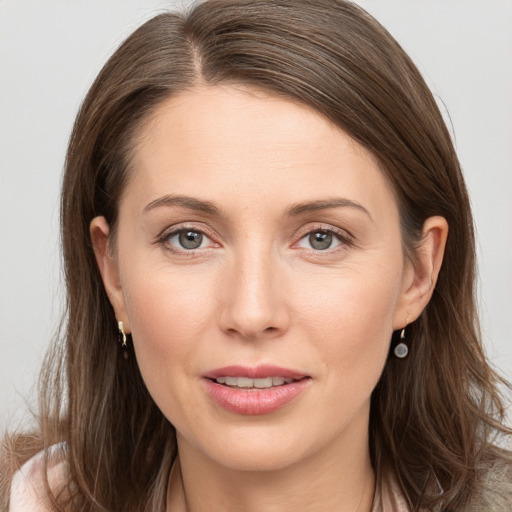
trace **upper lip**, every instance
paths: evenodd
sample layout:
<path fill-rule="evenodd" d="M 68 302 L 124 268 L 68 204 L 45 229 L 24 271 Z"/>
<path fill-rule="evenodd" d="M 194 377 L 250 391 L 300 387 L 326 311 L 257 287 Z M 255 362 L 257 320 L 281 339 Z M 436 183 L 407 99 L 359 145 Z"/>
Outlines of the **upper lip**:
<path fill-rule="evenodd" d="M 308 375 L 295 370 L 272 365 L 262 365 L 254 367 L 249 367 L 238 365 L 232 365 L 209 371 L 202 376 L 205 378 L 212 379 L 216 379 L 220 377 L 243 377 L 257 379 L 271 377 L 280 377 L 298 380 L 308 376 Z"/>

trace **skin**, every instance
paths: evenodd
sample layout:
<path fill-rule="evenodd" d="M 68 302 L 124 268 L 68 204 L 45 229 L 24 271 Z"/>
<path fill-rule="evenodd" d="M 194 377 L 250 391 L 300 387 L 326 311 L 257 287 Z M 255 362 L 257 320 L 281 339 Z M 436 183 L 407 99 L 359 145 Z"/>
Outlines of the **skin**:
<path fill-rule="evenodd" d="M 396 200 L 375 158 L 345 133 L 305 106 L 256 90 L 231 86 L 198 87 L 166 101 L 143 127 L 134 150 L 133 172 L 120 200 L 119 226 L 115 248 L 109 247 L 109 227 L 102 216 L 91 221 L 91 235 L 103 280 L 117 317 L 132 336 L 138 363 L 151 396 L 177 431 L 179 459 L 172 472 L 167 510 L 207 511 L 213 503 L 228 511 L 370 511 L 374 489 L 374 476 L 369 457 L 368 434 L 370 396 L 384 368 L 392 332 L 415 320 L 429 301 L 440 268 L 448 227 L 442 217 L 427 219 L 416 265 L 404 258 Z M 264 363 L 294 369 L 311 378 L 307 387 L 297 398 L 271 414 L 249 416 L 226 411 L 214 402 L 205 391 L 200 377 L 212 369 L 234 364 L 253 367 Z M 174 229 L 205 233 L 200 249 L 182 249 Z M 199 211 L 188 204 L 169 204 L 168 195 L 191 197 L 214 204 L 218 213 Z M 310 233 L 332 231 L 332 246 L 321 250 L 311 245 Z M 346 205 L 300 210 L 295 206 L 342 198 Z"/>

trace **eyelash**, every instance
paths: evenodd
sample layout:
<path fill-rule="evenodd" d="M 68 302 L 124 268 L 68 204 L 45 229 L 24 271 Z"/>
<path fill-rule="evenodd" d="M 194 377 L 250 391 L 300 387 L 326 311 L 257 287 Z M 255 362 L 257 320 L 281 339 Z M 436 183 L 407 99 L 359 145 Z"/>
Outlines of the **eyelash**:
<path fill-rule="evenodd" d="M 303 249 L 318 256 L 328 255 L 354 245 L 354 241 L 352 235 L 346 231 L 334 228 L 331 226 L 321 225 L 317 225 L 312 227 L 310 226 L 297 233 L 295 237 L 299 237 L 297 241 L 292 245 L 295 246 L 307 237 L 315 233 L 321 233 L 331 235 L 341 243 L 334 248 L 328 248 L 324 250 L 308 248 Z M 197 233 L 207 238 L 212 242 L 213 236 L 203 229 L 199 229 L 191 225 L 184 225 L 159 235 L 156 242 L 172 253 L 185 256 L 192 257 L 197 256 L 198 251 L 202 251 L 211 247 L 191 249 L 181 249 L 169 243 L 169 240 L 180 234 L 188 231 Z M 213 242 L 214 246 L 219 248 L 220 244 Z"/>
<path fill-rule="evenodd" d="M 294 247 L 296 245 L 307 237 L 315 233 L 319 233 L 331 235 L 338 241 L 340 242 L 339 246 L 322 250 L 310 248 L 303 248 L 308 252 L 317 256 L 328 256 L 345 249 L 354 245 L 354 237 L 348 232 L 334 227 L 330 225 L 318 224 L 319 225 L 309 226 L 303 230 L 299 231 L 297 235 L 299 237 L 297 242 L 294 243 Z"/>
<path fill-rule="evenodd" d="M 204 229 L 198 229 L 197 227 L 190 225 L 183 225 L 168 231 L 166 231 L 159 235 L 156 241 L 158 243 L 166 250 L 172 253 L 187 257 L 192 257 L 197 256 L 197 251 L 206 249 L 208 248 L 186 249 L 181 249 L 169 243 L 169 240 L 178 235 L 187 231 L 197 233 L 207 238 L 212 241 L 213 236 Z M 216 247 L 220 246 L 220 244 L 213 242 Z"/>

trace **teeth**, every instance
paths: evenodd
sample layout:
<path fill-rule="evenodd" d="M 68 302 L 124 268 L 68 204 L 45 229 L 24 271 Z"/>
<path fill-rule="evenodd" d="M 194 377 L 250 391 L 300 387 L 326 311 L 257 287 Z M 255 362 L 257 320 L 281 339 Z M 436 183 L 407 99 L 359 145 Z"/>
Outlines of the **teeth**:
<path fill-rule="evenodd" d="M 254 379 L 244 378 L 245 377 L 237 378 L 232 377 L 227 379 L 227 384 L 232 386 L 236 386 L 244 388 L 248 388 L 253 387 L 253 380 Z"/>
<path fill-rule="evenodd" d="M 289 384 L 295 380 L 291 378 L 284 378 L 279 376 L 253 379 L 245 377 L 234 377 L 227 376 L 223 377 L 218 377 L 215 381 L 220 384 L 225 384 L 232 387 L 247 388 L 256 388 L 261 389 L 270 388 L 274 386 L 280 386 L 284 384 Z"/>
<path fill-rule="evenodd" d="M 269 388 L 273 386 L 273 377 L 269 377 L 267 378 L 254 379 L 253 384 L 255 388 Z"/>

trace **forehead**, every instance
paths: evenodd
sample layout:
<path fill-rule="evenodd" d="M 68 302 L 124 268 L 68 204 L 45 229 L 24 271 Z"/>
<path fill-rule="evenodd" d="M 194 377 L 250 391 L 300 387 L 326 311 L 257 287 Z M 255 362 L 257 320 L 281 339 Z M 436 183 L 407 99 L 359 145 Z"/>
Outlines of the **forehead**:
<path fill-rule="evenodd" d="M 292 201 L 312 199 L 306 196 L 352 193 L 360 200 L 375 201 L 378 195 L 390 195 L 391 191 L 375 157 L 350 137 L 314 110 L 297 103 L 257 89 L 229 86 L 196 87 L 162 102 L 140 131 L 133 152 L 132 181 L 145 196 L 155 196 L 162 193 L 189 194 L 193 188 L 197 194 L 216 194 L 218 201 L 233 200 L 233 193 L 243 201 L 249 201 L 254 197 L 271 194 L 276 196 L 275 200 Z"/>
<path fill-rule="evenodd" d="M 170 98 L 159 105 L 139 131 L 138 143 L 157 145 L 175 142 L 181 145 L 193 143 L 195 138 L 202 138 L 203 143 L 208 141 L 217 153 L 224 149 L 232 153 L 238 149 L 248 150 L 247 141 L 250 136 L 254 147 L 265 145 L 271 150 L 276 144 L 285 150 L 285 145 L 304 147 L 305 142 L 310 146 L 325 148 L 336 139 L 334 144 L 350 146 L 352 151 L 371 159 L 372 155 L 330 121 L 309 106 L 261 89 L 239 85 L 198 86 Z M 165 141 L 157 135 L 168 137 Z M 228 133 L 230 138 L 226 140 Z"/>

